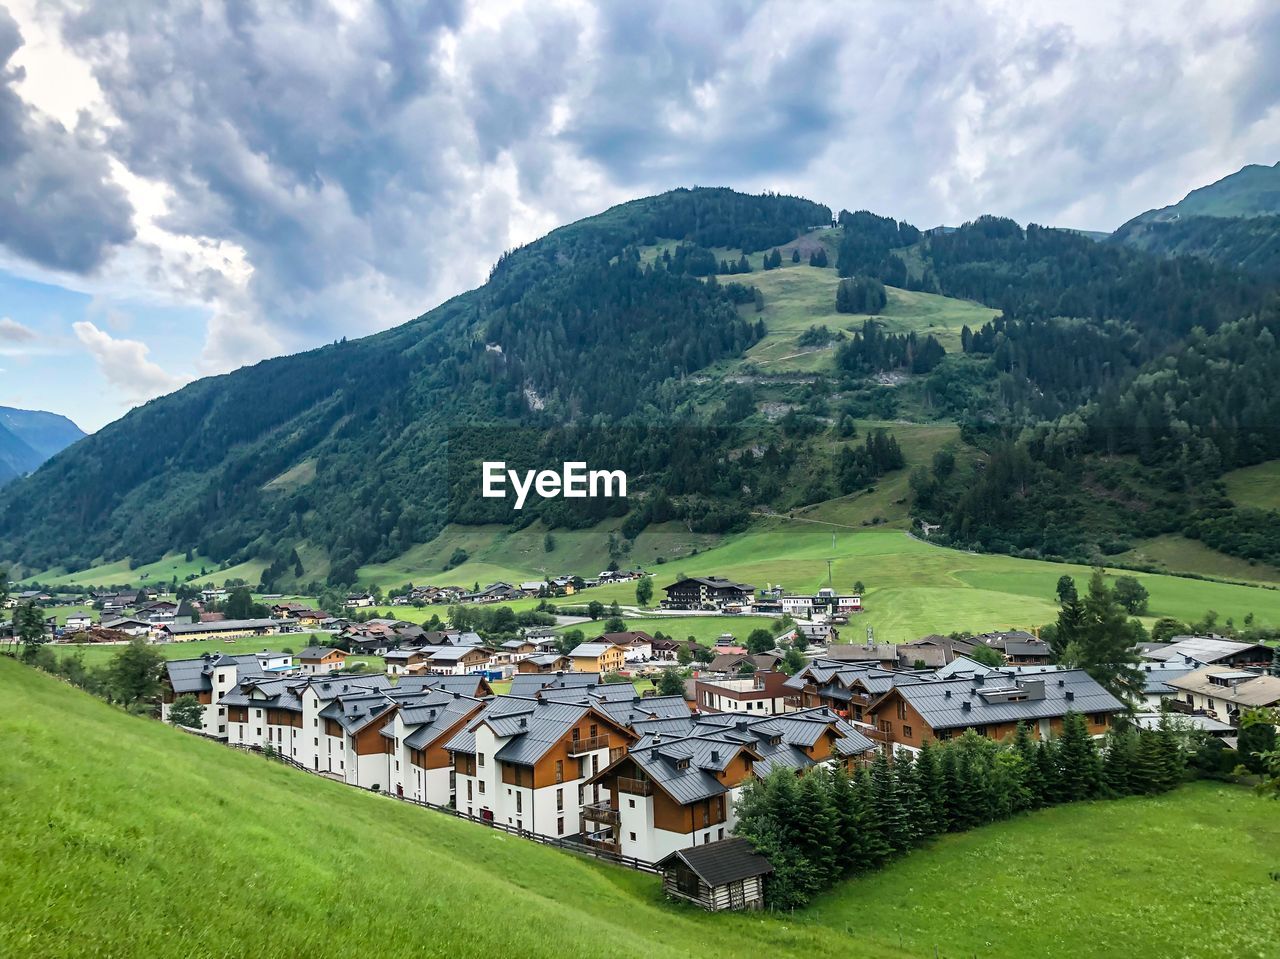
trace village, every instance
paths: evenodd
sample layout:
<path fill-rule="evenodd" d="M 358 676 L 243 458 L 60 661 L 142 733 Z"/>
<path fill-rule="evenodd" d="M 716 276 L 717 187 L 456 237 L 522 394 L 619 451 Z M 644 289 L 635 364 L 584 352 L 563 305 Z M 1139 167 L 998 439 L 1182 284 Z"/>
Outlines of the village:
<path fill-rule="evenodd" d="M 259 752 L 326 778 L 664 875 L 667 893 L 716 909 L 760 906 L 769 863 L 733 836 L 743 787 L 775 770 L 838 769 L 855 776 L 881 756 L 904 757 L 970 735 L 1001 743 L 1023 730 L 1038 741 L 1054 740 L 1073 716 L 1099 741 L 1121 718 L 1153 730 L 1169 715 L 1225 748 L 1235 748 L 1242 714 L 1280 705 L 1280 664 L 1272 648 L 1206 635 L 1142 645 L 1142 694 L 1122 701 L 1082 670 L 1053 665 L 1049 645 L 1027 631 L 995 631 L 975 636 L 929 636 L 900 644 L 840 642 L 838 627 L 863 610 L 859 592 L 824 589 L 805 596 L 709 576 L 681 578 L 665 587 L 661 608 L 733 617 L 747 609 L 779 618 L 767 648 L 747 649 L 728 631 L 708 647 L 640 630 L 606 629 L 571 645 L 555 627 L 526 627 L 514 638 L 491 643 L 474 630 L 444 625 L 436 630 L 392 617 L 360 615 L 376 602 L 371 594 L 350 593 L 336 617 L 300 601 L 272 601 L 266 617 L 234 620 L 214 611 L 234 590 L 210 588 L 179 600 L 144 590 L 75 596 L 91 606 L 47 627 L 54 642 L 179 644 L 217 639 L 230 646 L 293 633 L 310 640 L 307 646 L 167 659 L 160 717 L 229 746 Z M 394 598 L 393 604 L 488 604 L 590 586 L 570 580 L 462 591 L 426 588 Z M 71 597 L 27 590 L 10 598 L 14 610 Z M 361 657 L 377 657 L 383 669 L 370 672 Z"/>

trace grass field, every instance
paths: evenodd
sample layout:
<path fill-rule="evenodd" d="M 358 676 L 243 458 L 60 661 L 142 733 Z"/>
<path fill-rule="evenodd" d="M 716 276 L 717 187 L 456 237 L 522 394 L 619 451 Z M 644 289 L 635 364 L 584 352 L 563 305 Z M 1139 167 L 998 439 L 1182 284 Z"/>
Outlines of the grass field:
<path fill-rule="evenodd" d="M 1239 505 L 1272 510 L 1280 509 L 1280 460 L 1273 460 L 1256 465 L 1233 471 L 1222 477 L 1229 497 Z"/>
<path fill-rule="evenodd" d="M 155 583 L 170 583 L 175 577 L 179 583 L 185 582 L 190 575 L 196 574 L 198 583 L 211 582 L 221 584 L 228 579 L 241 579 L 252 584 L 257 584 L 267 563 L 263 561 L 253 560 L 221 570 L 215 562 L 196 556 L 189 562 L 182 553 L 174 553 L 158 561 L 132 568 L 128 559 L 100 565 L 73 574 L 60 569 L 47 570 L 25 577 L 46 586 L 102 586 L 125 585 L 143 586 Z"/>
<path fill-rule="evenodd" d="M 1280 569 L 1261 563 L 1253 562 L 1221 553 L 1195 540 L 1171 534 L 1140 541 L 1129 551 L 1116 557 L 1117 561 L 1156 565 L 1169 572 L 1207 575 L 1225 579 L 1274 584 L 1280 584 Z"/>
<path fill-rule="evenodd" d="M 312 644 L 329 645 L 333 637 L 326 633 L 299 633 L 292 634 L 246 638 L 233 641 L 217 640 L 200 640 L 187 642 L 154 644 L 151 648 L 158 652 L 166 659 L 187 659 L 199 657 L 206 652 L 231 655 L 251 654 L 263 650 L 277 650 L 290 649 L 297 652 Z M 81 651 L 86 665 L 97 665 L 108 661 L 121 650 L 124 646 L 99 644 L 57 644 L 49 647 L 60 657 Z M 367 662 L 372 671 L 382 671 L 384 664 L 382 657 L 361 654 L 350 658 L 351 662 L 360 661 Z"/>
<path fill-rule="evenodd" d="M 1267 875 L 1280 857 L 1280 819 L 1276 805 L 1235 787 L 1193 786 L 1156 799 L 1064 807 L 942 840 L 878 874 L 847 883 L 799 915 L 709 914 L 663 901 L 657 878 L 594 862 L 316 777 L 133 717 L 7 659 L 0 659 L 0 739 L 7 745 L 0 757 L 0 882 L 7 894 L 0 918 L 0 953 L 17 959 L 92 955 L 165 957 L 378 955 L 444 957 L 741 957 L 947 957 L 1274 956 L 1280 891 Z"/>

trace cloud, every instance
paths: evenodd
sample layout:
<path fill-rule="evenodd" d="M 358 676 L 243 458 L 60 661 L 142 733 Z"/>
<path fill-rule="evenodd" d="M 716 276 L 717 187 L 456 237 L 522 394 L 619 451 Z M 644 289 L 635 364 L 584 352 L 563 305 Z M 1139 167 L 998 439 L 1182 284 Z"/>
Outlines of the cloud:
<path fill-rule="evenodd" d="M 34 261 L 70 269 L 128 271 L 134 284 L 207 307 L 203 350 L 189 372 L 208 372 L 396 325 L 481 280 L 502 250 L 626 198 L 694 184 L 784 190 L 850 209 L 865 207 L 930 226 L 996 211 L 1026 221 L 1106 229 L 1248 163 L 1279 159 L 1280 18 L 1264 0 L 1234 4 L 1178 3 L 1154 19 L 1145 3 L 1027 5 L 1013 0 L 940 0 L 928 4 L 755 2 L 622 4 L 556 0 L 410 5 L 342 0 L 263 5 L 89 1 L 29 5 L 22 24 L 51 49 L 19 68 L 21 38 L 9 16 L 0 18 L 0 205 L 19 183 L 45 184 L 19 221 L 0 215 L 0 242 Z M 75 62 L 92 90 L 73 125 L 54 65 Z"/>
<path fill-rule="evenodd" d="M 35 331 L 9 317 L 0 317 L 0 343 L 16 344 L 34 341 L 37 336 Z"/>
<path fill-rule="evenodd" d="M 141 402 L 172 391 L 184 384 L 184 378 L 170 373 L 148 358 L 149 348 L 141 341 L 129 339 L 117 339 L 88 321 L 79 321 L 72 324 L 75 334 L 108 382 L 132 401 Z"/>
<path fill-rule="evenodd" d="M 110 179 L 108 161 L 87 129 L 70 130 L 32 109 L 16 91 L 25 71 L 11 62 L 22 44 L 22 36 L 12 16 L 0 5 L 0 245 L 41 266 L 83 274 L 99 267 L 112 249 L 133 239 L 131 208 L 122 189 Z"/>

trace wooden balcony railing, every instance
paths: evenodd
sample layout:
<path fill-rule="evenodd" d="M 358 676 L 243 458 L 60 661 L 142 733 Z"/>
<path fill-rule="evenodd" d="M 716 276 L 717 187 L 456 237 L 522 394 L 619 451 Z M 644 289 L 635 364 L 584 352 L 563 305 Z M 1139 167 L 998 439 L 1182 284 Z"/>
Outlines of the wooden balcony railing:
<path fill-rule="evenodd" d="M 641 780 L 625 777 L 619 777 L 617 780 L 617 788 L 618 792 L 642 796 L 651 796 L 653 788 L 651 782 L 647 780 Z"/>
<path fill-rule="evenodd" d="M 608 735 L 599 735 L 570 741 L 568 752 L 569 756 L 578 756 L 598 750 L 608 748 L 610 744 L 610 739 Z"/>
<path fill-rule="evenodd" d="M 582 810 L 583 819 L 594 822 L 618 825 L 620 821 L 620 813 L 607 802 L 599 802 L 583 805 Z"/>

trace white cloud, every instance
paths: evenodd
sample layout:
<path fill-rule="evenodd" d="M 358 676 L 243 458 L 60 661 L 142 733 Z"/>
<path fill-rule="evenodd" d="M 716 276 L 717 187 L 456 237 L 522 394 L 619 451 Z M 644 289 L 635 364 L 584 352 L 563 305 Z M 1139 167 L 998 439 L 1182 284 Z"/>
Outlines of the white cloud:
<path fill-rule="evenodd" d="M 481 280 L 502 250 L 627 198 L 695 184 L 783 190 L 849 209 L 865 207 L 928 227 L 990 212 L 1057 225 L 1106 229 L 1245 164 L 1280 159 L 1280 88 L 1271 80 L 1280 56 L 1280 22 L 1264 0 L 1228 4 L 1176 3 L 1154 18 L 1144 3 L 1025 4 L 1014 0 L 943 0 L 909 5 L 837 0 L 796 13 L 791 1 L 691 5 L 685 0 L 619 4 L 558 0 L 436 4 L 425 10 L 356 0 L 242 7 L 198 3 L 34 2 L 9 3 L 21 37 L 9 30 L 11 112 L 77 159 L 101 155 L 109 175 L 102 192 L 132 214 L 128 230 L 47 258 L 45 269 L 96 263 L 97 273 L 64 281 L 108 301 L 128 296 L 204 307 L 203 329 L 174 331 L 193 340 L 187 368 L 168 373 L 146 358 L 146 345 L 89 328 L 116 347 L 132 343 L 135 367 L 122 382 L 150 384 L 132 396 L 160 393 L 188 374 L 207 373 L 399 324 Z M 68 230 L 28 230 L 0 259 L 32 249 L 45 233 L 66 242 Z"/>
<path fill-rule="evenodd" d="M 9 317 L 0 317 L 0 342 L 13 344 L 18 343 L 30 342 L 36 339 L 37 335 L 35 331 Z"/>
<path fill-rule="evenodd" d="M 91 322 L 79 321 L 72 324 L 75 335 L 88 352 L 107 381 L 121 393 L 134 402 L 141 402 L 172 391 L 184 384 L 185 378 L 170 373 L 148 358 L 149 350 L 147 345 L 138 340 L 114 338 Z"/>

